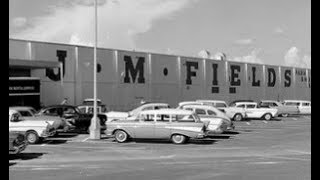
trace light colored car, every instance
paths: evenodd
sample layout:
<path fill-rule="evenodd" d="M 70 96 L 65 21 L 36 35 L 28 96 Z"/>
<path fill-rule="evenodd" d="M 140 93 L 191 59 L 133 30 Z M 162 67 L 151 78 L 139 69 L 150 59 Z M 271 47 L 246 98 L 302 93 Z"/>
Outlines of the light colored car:
<path fill-rule="evenodd" d="M 245 110 L 243 108 L 233 107 L 228 106 L 226 102 L 225 101 L 217 100 L 197 100 L 197 102 L 201 103 L 215 107 L 226 114 L 229 118 L 236 121 L 240 121 L 245 118 L 246 118 Z"/>
<path fill-rule="evenodd" d="M 278 116 L 286 117 L 290 115 L 299 114 L 299 110 L 298 107 L 292 106 L 290 106 L 284 105 L 277 101 L 271 100 L 261 100 L 260 104 L 259 102 L 259 107 L 265 107 L 274 108 L 278 109 Z"/>
<path fill-rule="evenodd" d="M 9 110 L 13 110 L 18 111 L 22 118 L 23 116 L 24 120 L 39 121 L 48 121 L 53 122 L 53 126 L 56 130 L 57 131 L 62 132 L 60 131 L 65 132 L 69 130 L 71 125 L 67 123 L 67 121 L 63 118 L 57 117 L 59 116 L 54 116 L 38 115 L 37 116 L 36 111 L 33 107 L 19 106 L 15 106 L 13 107 L 9 107 Z"/>
<path fill-rule="evenodd" d="M 274 108 L 258 108 L 258 104 L 255 102 L 236 102 L 238 103 L 234 103 L 234 106 L 239 108 L 243 108 L 244 109 L 246 114 L 246 118 L 261 118 L 267 120 L 269 120 L 273 118 L 274 117 L 276 117 L 278 110 Z"/>
<path fill-rule="evenodd" d="M 185 143 L 188 139 L 193 138 L 201 138 L 205 137 L 205 130 L 206 126 L 200 119 L 197 115 L 190 111 L 185 110 L 169 109 L 161 109 L 159 110 L 151 110 L 141 111 L 137 116 L 135 120 L 131 121 L 122 121 L 116 120 L 106 123 L 107 129 L 105 132 L 106 135 L 114 135 L 117 142 L 121 143 L 126 141 L 130 138 L 157 139 L 170 139 L 173 143 L 178 144 Z"/>
<path fill-rule="evenodd" d="M 40 138 L 45 138 L 49 136 L 53 136 L 56 132 L 55 128 L 52 126 L 53 122 L 51 121 L 39 121 L 25 120 L 18 111 L 14 110 L 9 110 L 9 131 L 24 131 L 28 143 L 33 144 L 37 143 L 42 139 Z"/>
<path fill-rule="evenodd" d="M 218 133 L 216 134 L 222 133 L 227 130 L 232 130 L 234 129 L 234 125 L 230 118 L 225 115 L 226 114 L 222 112 L 216 108 L 211 106 L 205 105 L 187 105 L 183 106 L 184 111 L 185 110 L 189 110 L 193 112 L 198 115 L 203 122 L 210 122 L 210 125 L 208 125 L 212 128 L 206 128 L 209 130 L 213 132 L 214 133 Z"/>
<path fill-rule="evenodd" d="M 170 108 L 169 104 L 165 103 L 146 103 L 128 112 L 123 112 L 111 111 L 107 113 L 106 112 L 107 117 L 107 121 L 111 121 L 115 119 L 122 120 L 134 120 L 138 114 L 142 111 L 148 110 L 165 109 Z"/>
<path fill-rule="evenodd" d="M 284 100 L 283 103 L 283 105 L 288 106 L 293 106 L 298 108 L 299 112 L 299 114 L 311 114 L 311 101 L 299 100 Z"/>

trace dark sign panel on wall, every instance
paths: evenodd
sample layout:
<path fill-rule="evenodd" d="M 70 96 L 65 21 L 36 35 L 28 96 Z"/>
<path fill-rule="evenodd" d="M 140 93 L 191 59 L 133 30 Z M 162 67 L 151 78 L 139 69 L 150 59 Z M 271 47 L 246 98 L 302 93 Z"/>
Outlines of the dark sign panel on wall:
<path fill-rule="evenodd" d="M 40 81 L 35 79 L 29 79 L 31 80 L 25 79 L 9 79 L 9 95 L 40 95 Z"/>

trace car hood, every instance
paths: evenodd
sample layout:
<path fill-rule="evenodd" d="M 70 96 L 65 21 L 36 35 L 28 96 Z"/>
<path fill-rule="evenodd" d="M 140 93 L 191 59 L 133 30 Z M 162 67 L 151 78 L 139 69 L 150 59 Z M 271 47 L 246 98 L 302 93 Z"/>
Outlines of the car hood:
<path fill-rule="evenodd" d="M 112 111 L 107 113 L 106 114 L 109 119 L 109 117 L 116 118 L 125 118 L 129 117 L 129 113 L 127 112 L 122 112 Z"/>
<path fill-rule="evenodd" d="M 51 121 L 46 121 L 30 120 L 21 120 L 23 121 L 15 122 L 12 126 L 28 127 L 47 127 L 49 124 L 49 126 L 53 124 L 54 121 L 50 122 Z M 10 129 L 10 124 L 9 127 Z"/>

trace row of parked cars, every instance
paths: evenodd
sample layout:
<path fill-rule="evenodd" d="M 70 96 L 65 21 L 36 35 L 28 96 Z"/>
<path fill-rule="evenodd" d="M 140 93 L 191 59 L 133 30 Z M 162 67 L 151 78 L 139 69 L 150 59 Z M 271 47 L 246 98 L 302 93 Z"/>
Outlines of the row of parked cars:
<path fill-rule="evenodd" d="M 120 142 L 124 142 L 131 138 L 167 138 L 178 144 L 186 142 L 189 138 L 201 138 L 211 135 L 218 134 L 235 129 L 233 121 L 239 121 L 250 118 L 260 118 L 265 120 L 269 120 L 278 116 L 286 117 L 293 114 L 311 114 L 311 101 L 298 101 L 288 100 L 281 103 L 276 101 L 262 101 L 258 103 L 248 100 L 241 100 L 232 102 L 229 106 L 225 101 L 203 100 L 180 102 L 176 108 L 172 108 L 166 103 L 161 103 L 151 102 L 142 104 L 129 112 L 107 111 L 106 106 L 99 100 L 97 109 L 102 131 L 107 135 L 115 137 L 116 141 Z M 93 99 L 86 99 L 81 106 L 61 105 L 56 105 L 43 108 L 37 112 L 32 107 L 9 107 L 9 153 L 18 153 L 24 149 L 27 144 L 35 144 L 47 137 L 56 135 L 60 132 L 67 132 L 73 130 L 78 130 L 89 133 L 89 128 L 93 114 Z"/>

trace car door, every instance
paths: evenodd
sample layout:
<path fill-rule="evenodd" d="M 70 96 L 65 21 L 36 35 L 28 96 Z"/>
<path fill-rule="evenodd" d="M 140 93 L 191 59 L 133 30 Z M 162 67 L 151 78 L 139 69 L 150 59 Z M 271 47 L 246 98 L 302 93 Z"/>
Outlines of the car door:
<path fill-rule="evenodd" d="M 256 118 L 260 117 L 259 113 L 260 114 L 255 107 L 256 107 L 255 105 L 251 104 L 246 104 L 245 107 L 245 111 L 247 115 L 248 118 Z"/>
<path fill-rule="evenodd" d="M 301 114 L 310 114 L 311 112 L 311 103 L 307 102 L 301 102 L 299 108 Z"/>
<path fill-rule="evenodd" d="M 155 138 L 155 120 L 154 115 L 140 115 L 139 120 L 134 126 L 134 132 L 135 138 L 137 138 L 150 139 Z"/>
<path fill-rule="evenodd" d="M 170 120 L 170 116 L 168 115 L 162 114 L 158 114 L 157 116 L 156 114 L 155 131 L 155 138 L 164 139 L 169 138 L 170 136 L 170 127 L 171 125 Z"/>

